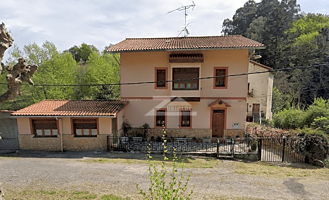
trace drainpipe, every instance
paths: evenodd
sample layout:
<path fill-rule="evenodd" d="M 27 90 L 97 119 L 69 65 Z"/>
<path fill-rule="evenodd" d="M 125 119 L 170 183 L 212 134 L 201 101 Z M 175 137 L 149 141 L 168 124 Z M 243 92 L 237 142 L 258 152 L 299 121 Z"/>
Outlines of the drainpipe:
<path fill-rule="evenodd" d="M 56 116 L 56 120 L 59 120 L 60 125 L 60 129 L 61 141 L 61 152 L 63 152 L 63 125 L 62 118 L 58 119 L 57 118 Z"/>

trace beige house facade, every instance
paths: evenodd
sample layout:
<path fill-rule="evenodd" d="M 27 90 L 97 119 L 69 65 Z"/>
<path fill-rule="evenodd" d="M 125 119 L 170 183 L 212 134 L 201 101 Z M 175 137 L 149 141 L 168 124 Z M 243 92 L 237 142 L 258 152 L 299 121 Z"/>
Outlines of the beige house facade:
<path fill-rule="evenodd" d="M 257 49 L 263 49 L 265 45 L 240 36 L 210 36 L 206 37 L 145 38 L 127 39 L 109 48 L 108 53 L 120 53 L 120 82 L 121 100 L 86 100 L 82 101 L 64 100 L 46 100 L 10 114 L 17 119 L 20 149 L 25 150 L 70 151 L 108 150 L 109 137 L 113 139 L 117 136 L 123 136 L 122 124 L 126 119 L 135 129 L 147 124 L 149 127 L 147 137 L 161 137 L 165 134 L 169 137 L 183 137 L 205 139 L 228 137 L 244 137 L 245 126 L 247 117 L 248 85 L 249 78 L 246 74 L 250 68 L 249 63 L 250 53 Z M 130 136 L 134 136 L 132 130 Z"/>
<path fill-rule="evenodd" d="M 248 73 L 249 63 L 249 50 L 265 48 L 262 44 L 240 36 L 215 36 L 211 37 L 156 38 L 127 39 L 111 47 L 107 51 L 111 53 L 120 53 L 121 98 L 130 102 L 123 110 L 123 114 L 134 127 L 139 127 L 146 122 L 151 126 L 150 134 L 154 136 L 162 136 L 164 127 L 167 136 L 178 137 L 195 137 L 200 138 L 223 137 L 231 133 L 235 137 L 243 137 L 247 114 L 248 82 L 248 76 L 237 76 L 235 75 Z"/>
<path fill-rule="evenodd" d="M 268 71 L 273 70 L 273 69 L 254 61 L 249 61 L 249 67 L 248 72 L 250 73 L 248 76 L 248 87 L 247 110 L 247 122 L 254 122 L 261 123 L 261 118 L 265 119 L 272 120 L 272 113 L 271 109 L 272 107 L 272 102 L 273 84 L 274 74 Z M 257 74 L 251 74 L 255 72 Z"/>

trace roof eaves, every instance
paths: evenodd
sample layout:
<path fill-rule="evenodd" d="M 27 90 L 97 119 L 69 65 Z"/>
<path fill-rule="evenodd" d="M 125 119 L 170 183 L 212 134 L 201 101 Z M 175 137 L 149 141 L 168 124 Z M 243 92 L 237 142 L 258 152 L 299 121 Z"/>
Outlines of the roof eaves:
<path fill-rule="evenodd" d="M 185 48 L 167 49 L 154 49 L 136 50 L 124 50 L 108 51 L 107 49 L 106 53 L 126 53 L 131 52 L 129 53 L 136 52 L 152 52 L 169 51 L 188 51 L 205 50 L 215 50 L 232 49 L 264 49 L 267 47 L 263 46 L 247 46 L 243 47 L 229 47 L 211 48 L 189 48 L 183 49 Z"/>

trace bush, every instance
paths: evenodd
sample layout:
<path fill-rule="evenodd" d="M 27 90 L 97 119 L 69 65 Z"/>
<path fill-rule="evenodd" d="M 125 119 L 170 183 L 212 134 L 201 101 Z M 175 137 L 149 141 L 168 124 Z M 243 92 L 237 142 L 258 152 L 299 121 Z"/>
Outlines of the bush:
<path fill-rule="evenodd" d="M 305 119 L 305 125 L 308 125 L 306 126 L 311 127 L 313 122 L 315 122 L 315 119 L 319 120 L 322 117 L 329 118 L 329 103 L 328 101 L 321 98 L 317 99 L 316 99 L 312 105 L 307 109 Z"/>
<path fill-rule="evenodd" d="M 305 119 L 306 114 L 303 110 L 291 108 L 289 109 L 285 109 L 273 115 L 273 123 L 274 127 L 278 128 L 287 129 L 294 129 L 298 128 L 302 129 L 305 126 L 306 122 L 305 124 L 306 117 Z"/>
<path fill-rule="evenodd" d="M 319 160 L 323 161 L 328 157 L 329 153 L 329 145 L 327 139 L 322 135 L 313 134 L 309 134 L 298 138 L 298 139 L 291 144 L 292 148 L 297 152 L 307 157 L 308 157 L 310 163 L 312 163 L 317 160 Z"/>

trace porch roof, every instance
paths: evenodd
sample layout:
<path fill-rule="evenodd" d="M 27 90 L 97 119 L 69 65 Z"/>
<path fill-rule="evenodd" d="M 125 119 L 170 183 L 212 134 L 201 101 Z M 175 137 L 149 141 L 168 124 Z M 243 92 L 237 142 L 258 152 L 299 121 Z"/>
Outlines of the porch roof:
<path fill-rule="evenodd" d="M 114 116 L 124 108 L 128 103 L 128 101 L 120 100 L 44 100 L 44 101 L 37 103 L 23 109 L 17 111 L 11 114 L 13 116 L 77 116 L 75 117 L 84 116 Z"/>
<path fill-rule="evenodd" d="M 225 105 L 227 107 L 231 107 L 231 105 L 225 102 L 220 99 L 218 99 L 207 106 L 212 107 L 218 104 L 221 105 Z"/>

